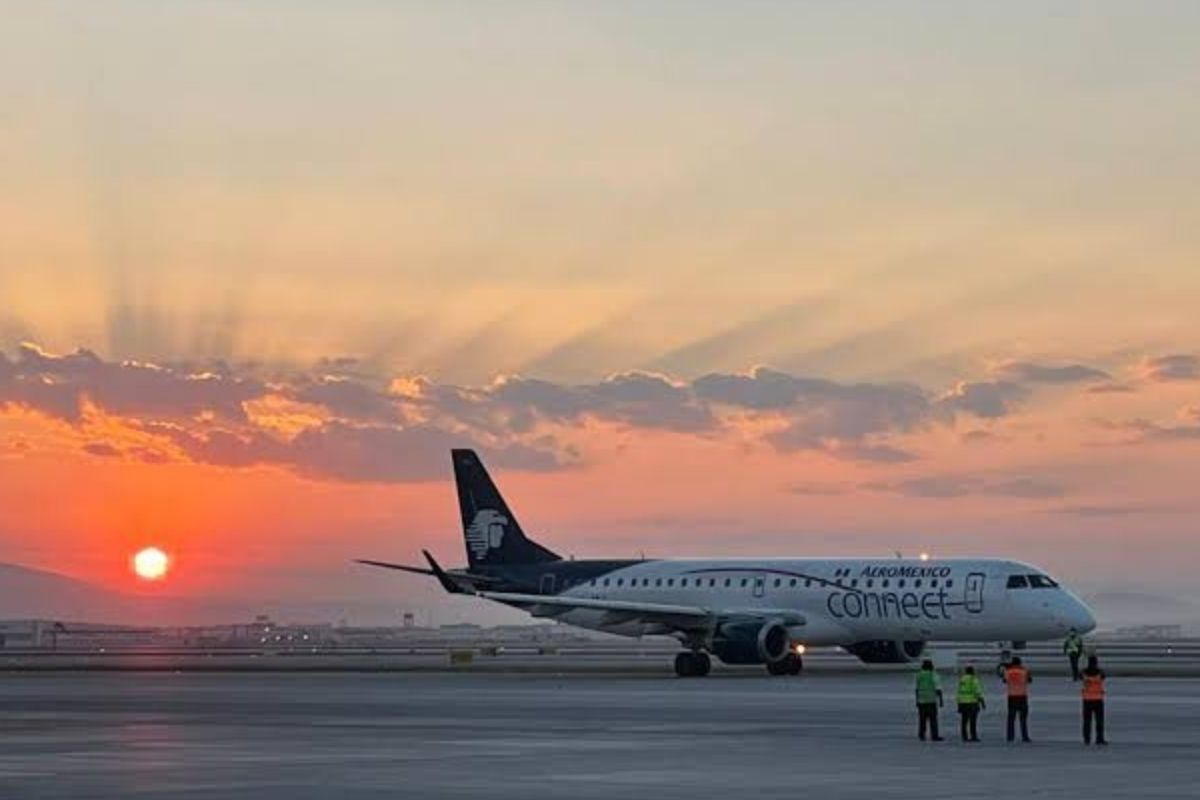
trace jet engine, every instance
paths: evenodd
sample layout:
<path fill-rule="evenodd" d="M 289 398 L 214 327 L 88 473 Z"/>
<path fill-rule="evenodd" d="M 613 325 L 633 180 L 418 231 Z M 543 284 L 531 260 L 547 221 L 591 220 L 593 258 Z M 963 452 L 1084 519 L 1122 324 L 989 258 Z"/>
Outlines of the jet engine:
<path fill-rule="evenodd" d="M 762 624 L 741 622 L 723 624 L 718 627 L 711 650 L 725 664 L 768 664 L 781 661 L 788 656 L 791 639 L 787 625 L 781 620 L 770 620 Z"/>
<path fill-rule="evenodd" d="M 859 658 L 862 662 L 870 664 L 895 663 L 908 663 L 919 659 L 925 651 L 926 643 L 922 641 L 871 640 L 857 643 L 842 648 Z"/>

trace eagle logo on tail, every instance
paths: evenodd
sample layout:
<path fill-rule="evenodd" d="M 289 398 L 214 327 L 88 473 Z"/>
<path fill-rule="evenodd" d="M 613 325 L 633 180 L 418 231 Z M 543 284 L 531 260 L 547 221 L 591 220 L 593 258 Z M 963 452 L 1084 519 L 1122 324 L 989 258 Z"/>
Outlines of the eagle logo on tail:
<path fill-rule="evenodd" d="M 466 542 L 471 553 L 476 559 L 483 560 L 490 550 L 501 548 L 506 528 L 509 521 L 507 517 L 493 509 L 482 509 L 477 511 L 466 531 Z"/>

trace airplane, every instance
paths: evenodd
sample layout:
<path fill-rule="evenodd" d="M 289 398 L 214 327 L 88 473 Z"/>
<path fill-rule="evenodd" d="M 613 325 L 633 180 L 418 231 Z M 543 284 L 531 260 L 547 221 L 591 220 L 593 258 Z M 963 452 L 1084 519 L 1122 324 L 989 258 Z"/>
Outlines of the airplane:
<path fill-rule="evenodd" d="M 451 450 L 468 562 L 467 568 L 445 569 L 424 549 L 425 567 L 356 558 L 359 563 L 434 577 L 448 593 L 473 595 L 578 627 L 633 637 L 660 635 L 676 638 L 684 649 L 675 657 L 674 670 L 681 677 L 700 677 L 710 673 L 713 655 L 726 664 L 763 664 L 770 675 L 800 674 L 806 647 L 838 646 L 867 663 L 906 663 L 921 659 L 931 641 L 1011 642 L 1018 650 L 1026 641 L 1058 638 L 1072 629 L 1084 634 L 1095 628 L 1094 615 L 1077 596 L 1038 568 L 1013 560 L 952 558 L 768 558 L 567 560 L 528 537 L 473 449 Z"/>

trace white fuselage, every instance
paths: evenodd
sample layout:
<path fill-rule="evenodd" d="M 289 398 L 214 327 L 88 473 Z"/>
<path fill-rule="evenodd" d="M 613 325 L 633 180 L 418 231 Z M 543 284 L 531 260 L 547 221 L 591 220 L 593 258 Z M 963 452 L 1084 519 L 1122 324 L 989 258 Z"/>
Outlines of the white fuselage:
<path fill-rule="evenodd" d="M 816 558 L 808 559 L 691 559 L 642 561 L 559 589 L 563 597 L 701 607 L 720 617 L 779 615 L 786 620 L 793 641 L 810 645 L 845 645 L 872 640 L 917 641 L 1023 641 L 1056 638 L 1073 628 L 1083 634 L 1096 626 L 1085 603 L 1036 568 L 1019 562 L 993 559 L 902 559 Z M 572 625 L 632 636 L 667 632 L 651 624 L 614 621 L 611 613 L 581 607 L 557 618 Z"/>

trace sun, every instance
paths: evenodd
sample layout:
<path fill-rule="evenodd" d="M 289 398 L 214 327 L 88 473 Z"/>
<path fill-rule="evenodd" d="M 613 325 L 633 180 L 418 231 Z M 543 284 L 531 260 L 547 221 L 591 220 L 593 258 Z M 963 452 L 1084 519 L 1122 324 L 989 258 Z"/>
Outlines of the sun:
<path fill-rule="evenodd" d="M 139 578 L 149 581 L 157 581 L 163 579 L 166 575 L 170 566 L 170 559 L 164 551 L 157 547 L 146 547 L 134 554 L 131 560 L 131 565 L 134 572 Z"/>

